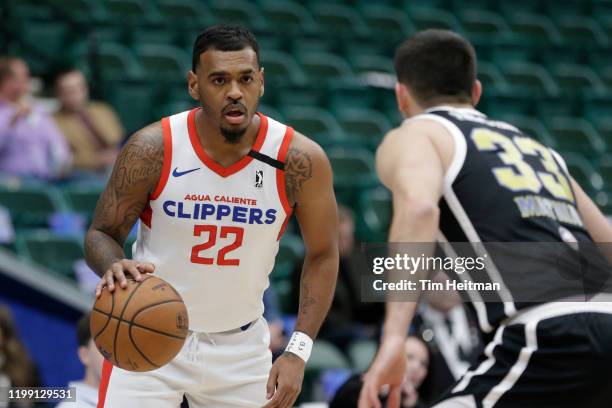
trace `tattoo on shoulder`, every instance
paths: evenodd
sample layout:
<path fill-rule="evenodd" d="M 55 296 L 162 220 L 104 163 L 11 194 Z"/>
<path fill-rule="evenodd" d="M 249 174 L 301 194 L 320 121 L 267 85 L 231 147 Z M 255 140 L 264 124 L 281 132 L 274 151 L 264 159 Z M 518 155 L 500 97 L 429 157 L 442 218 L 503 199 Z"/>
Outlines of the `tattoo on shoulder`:
<path fill-rule="evenodd" d="M 312 177 L 312 161 L 310 155 L 301 149 L 294 147 L 290 147 L 288 150 L 285 163 L 285 177 L 286 191 L 289 201 L 293 206 L 296 202 L 296 199 L 303 186 L 303 183 Z"/>
<path fill-rule="evenodd" d="M 160 176 L 163 165 L 164 148 L 161 124 L 157 123 L 145 128 L 138 133 L 134 139 L 129 141 L 123 149 L 116 161 L 113 172 L 104 191 L 101 196 L 96 207 L 94 221 L 98 228 L 116 237 L 125 237 L 142 211 L 147 202 L 148 194 L 155 185 Z"/>

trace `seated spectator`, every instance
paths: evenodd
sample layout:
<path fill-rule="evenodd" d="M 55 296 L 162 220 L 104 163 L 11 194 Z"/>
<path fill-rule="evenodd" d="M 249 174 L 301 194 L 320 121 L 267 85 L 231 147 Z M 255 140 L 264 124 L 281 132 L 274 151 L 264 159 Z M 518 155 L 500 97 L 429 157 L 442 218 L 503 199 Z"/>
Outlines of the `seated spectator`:
<path fill-rule="evenodd" d="M 83 379 L 68 384 L 69 387 L 75 387 L 76 399 L 76 404 L 73 402 L 63 402 L 57 405 L 57 408 L 96 408 L 98 399 L 98 390 L 101 378 L 102 369 L 104 358 L 98 350 L 91 336 L 90 329 L 90 314 L 86 312 L 77 323 L 77 329 L 76 331 L 78 343 L 77 355 L 85 369 L 85 374 Z"/>
<path fill-rule="evenodd" d="M 419 390 L 427 376 L 429 371 L 429 351 L 427 346 L 419 337 L 413 336 L 409 336 L 405 342 L 406 358 L 406 369 L 404 378 L 401 389 L 401 408 L 418 408 L 426 406 L 422 402 L 419 395 Z M 357 374 L 349 378 L 339 389 L 330 403 L 329 408 L 352 408 L 357 406 L 362 384 L 361 374 Z M 381 403 L 385 407 L 386 396 L 384 393 L 380 396 Z"/>
<path fill-rule="evenodd" d="M 60 104 L 60 108 L 54 115 L 56 122 L 69 144 L 74 157 L 73 165 L 75 170 L 87 172 L 103 173 L 110 169 L 118 154 L 124 131 L 116 114 L 110 106 L 105 103 L 90 101 L 88 86 L 84 74 L 75 67 L 61 71 L 56 77 L 55 82 L 56 95 Z"/>
<path fill-rule="evenodd" d="M 64 138 L 51 117 L 45 110 L 30 102 L 27 98 L 30 92 L 30 76 L 28 67 L 22 59 L 9 57 L 0 57 L 0 175 L 49 180 L 61 178 L 66 175 L 71 165 L 71 156 L 69 148 Z"/>
<path fill-rule="evenodd" d="M 380 327 L 384 314 L 384 303 L 375 303 L 361 302 L 361 274 L 369 269 L 367 258 L 361 253 L 355 250 L 355 226 L 353 218 L 353 212 L 347 207 L 339 206 L 338 210 L 339 218 L 339 271 L 334 296 L 330 310 L 317 337 L 333 343 L 342 350 L 346 350 L 350 342 L 357 339 L 378 339 Z M 301 269 L 302 263 L 301 261 L 292 272 L 291 303 L 292 312 L 297 313 L 299 297 Z"/>
<path fill-rule="evenodd" d="M 446 389 L 454 384 L 468 369 L 475 361 L 482 347 L 474 319 L 466 311 L 458 292 L 452 290 L 444 291 L 424 291 L 413 325 L 414 332 L 419 334 L 429 345 L 431 354 L 430 356 L 432 372 L 423 388 L 422 394 L 427 402 L 434 402 Z M 431 278 L 433 282 L 445 282 L 448 278 L 446 274 L 439 272 Z"/>
<path fill-rule="evenodd" d="M 38 372 L 27 351 L 18 337 L 12 315 L 7 307 L 0 305 L 0 406 L 12 408 L 14 406 L 24 407 L 25 408 L 33 406 L 33 403 L 24 402 L 17 405 L 3 405 L 2 401 L 8 401 L 8 389 L 11 387 L 33 387 L 40 386 Z"/>

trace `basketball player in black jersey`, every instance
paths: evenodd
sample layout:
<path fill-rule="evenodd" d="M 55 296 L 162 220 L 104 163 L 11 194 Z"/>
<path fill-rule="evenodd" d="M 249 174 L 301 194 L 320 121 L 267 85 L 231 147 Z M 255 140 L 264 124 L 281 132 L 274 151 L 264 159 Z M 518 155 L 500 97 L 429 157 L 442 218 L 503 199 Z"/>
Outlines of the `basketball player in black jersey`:
<path fill-rule="evenodd" d="M 442 30 L 427 30 L 415 34 L 398 48 L 395 59 L 398 81 L 396 88 L 398 107 L 408 120 L 387 134 L 377 153 L 377 170 L 382 181 L 392 191 L 394 212 L 389 242 L 434 242 L 442 235 L 450 242 L 483 243 L 529 241 L 534 247 L 544 242 L 567 248 L 612 242 L 612 228 L 602 213 L 570 176 L 560 155 L 525 135 L 512 125 L 491 119 L 474 109 L 483 90 L 476 76 L 476 56 L 472 45 L 457 34 Z M 471 303 L 484 338 L 490 340 L 479 360 L 434 407 L 438 408 L 459 407 L 612 407 L 612 303 L 594 301 L 600 294 L 591 294 L 588 301 L 576 302 L 577 297 L 549 296 L 543 301 L 525 302 L 514 278 L 526 270 L 533 268 L 531 288 L 549 289 L 559 282 L 552 271 L 580 280 L 580 272 L 566 265 L 534 268 L 532 261 L 541 266 L 550 260 L 549 254 L 536 252 L 531 260 L 518 256 L 509 263 L 491 255 L 484 270 L 491 280 L 501 283 L 497 302 L 483 302 L 479 291 L 470 294 Z M 416 302 L 388 302 L 381 346 L 375 360 L 365 376 L 359 404 L 360 408 L 381 407 L 377 395 L 384 384 L 390 385 L 388 407 L 399 406 L 399 388 L 404 370 L 405 358 L 402 346 L 416 306 Z M 596 253 L 605 264 L 604 272 L 609 274 L 610 253 Z"/>

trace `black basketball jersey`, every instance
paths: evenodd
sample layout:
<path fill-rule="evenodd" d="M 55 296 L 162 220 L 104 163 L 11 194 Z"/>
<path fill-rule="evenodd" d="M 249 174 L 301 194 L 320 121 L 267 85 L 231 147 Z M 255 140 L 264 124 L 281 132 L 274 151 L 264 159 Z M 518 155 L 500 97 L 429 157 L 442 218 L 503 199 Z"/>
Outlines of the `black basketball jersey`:
<path fill-rule="evenodd" d="M 453 137 L 455 147 L 453 160 L 445 176 L 443 197 L 440 202 L 440 240 L 452 243 L 462 242 L 466 245 L 452 245 L 454 256 L 484 256 L 486 268 L 478 273 L 461 275 L 461 279 L 500 284 L 501 289 L 491 292 L 472 290 L 463 293 L 472 305 L 481 329 L 485 333 L 490 333 L 506 318 L 513 316 L 522 308 L 579 294 L 584 290 L 584 270 L 577 246 L 582 245 L 593 246 L 577 209 L 569 175 L 563 159 L 555 152 L 508 123 L 492 120 L 476 110 L 445 107 L 437 107 L 414 119 L 431 119 L 444 125 Z"/>

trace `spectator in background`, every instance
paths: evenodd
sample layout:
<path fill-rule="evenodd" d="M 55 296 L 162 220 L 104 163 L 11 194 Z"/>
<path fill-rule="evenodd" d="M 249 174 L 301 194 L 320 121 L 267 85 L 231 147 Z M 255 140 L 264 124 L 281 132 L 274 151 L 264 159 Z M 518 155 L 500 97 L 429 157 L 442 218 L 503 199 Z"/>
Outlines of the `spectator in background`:
<path fill-rule="evenodd" d="M 2 402 L 8 400 L 7 395 L 9 387 L 35 387 L 40 385 L 39 382 L 38 372 L 25 347 L 18 338 L 12 315 L 6 306 L 0 305 L 0 392 L 6 395 L 0 395 L 0 407 L 11 407 L 13 406 Z M 28 407 L 34 404 L 21 403 L 18 407 Z"/>
<path fill-rule="evenodd" d="M 458 292 L 451 290 L 437 290 L 423 292 L 424 301 L 419 304 L 418 312 L 413 322 L 413 329 L 429 344 L 431 355 L 430 357 L 432 372 L 423 388 L 423 395 L 427 403 L 432 403 L 440 397 L 446 389 L 453 385 L 468 369 L 475 361 L 482 347 L 479 338 L 477 327 L 473 319 L 468 315 Z M 439 272 L 432 277 L 432 281 L 443 283 L 450 278 L 444 273 Z"/>
<path fill-rule="evenodd" d="M 405 342 L 406 356 L 406 369 L 401 390 L 401 408 L 420 408 L 425 406 L 421 400 L 419 393 L 419 389 L 428 375 L 430 362 L 429 357 L 429 351 L 427 346 L 420 337 L 413 336 L 409 336 Z M 356 374 L 348 379 L 339 389 L 330 403 L 329 408 L 356 408 L 362 384 L 361 374 Z M 381 403 L 384 404 L 386 397 L 383 393 L 380 397 Z"/>
<path fill-rule="evenodd" d="M 45 110 L 31 103 L 28 99 L 30 91 L 30 76 L 28 67 L 23 60 L 11 57 L 0 57 L 0 174 L 11 176 L 49 180 L 61 178 L 66 175 L 71 165 L 71 155 L 67 143 L 51 117 Z"/>
<path fill-rule="evenodd" d="M 320 331 L 319 338 L 324 339 L 333 343 L 342 350 L 346 350 L 350 342 L 359 339 L 367 339 L 378 340 L 381 320 L 384 315 L 384 304 L 361 302 L 361 276 L 369 267 L 366 257 L 360 252 L 355 250 L 355 225 L 352 211 L 347 207 L 340 205 L 338 209 L 339 221 L 339 272 L 332 304 L 326 319 Z M 303 263 L 298 263 L 292 274 L 292 287 L 291 294 L 292 304 L 291 309 L 297 312 L 300 286 L 301 267 Z"/>
<path fill-rule="evenodd" d="M 114 110 L 108 104 L 90 101 L 88 86 L 84 74 L 76 68 L 70 68 L 62 71 L 56 76 L 55 83 L 56 95 L 60 104 L 60 108 L 54 115 L 57 124 L 64 135 L 70 146 L 74 157 L 73 165 L 75 170 L 90 173 L 103 174 L 109 170 L 117 157 L 119 150 L 119 145 L 124 135 L 124 130 Z"/>
<path fill-rule="evenodd" d="M 85 369 L 85 374 L 82 380 L 69 383 L 68 387 L 75 387 L 76 393 L 76 404 L 73 402 L 63 402 L 58 404 L 56 408 L 96 408 L 98 399 L 98 391 L 104 358 L 98 350 L 91 336 L 90 329 L 90 313 L 85 313 L 77 323 L 78 357 Z"/>

